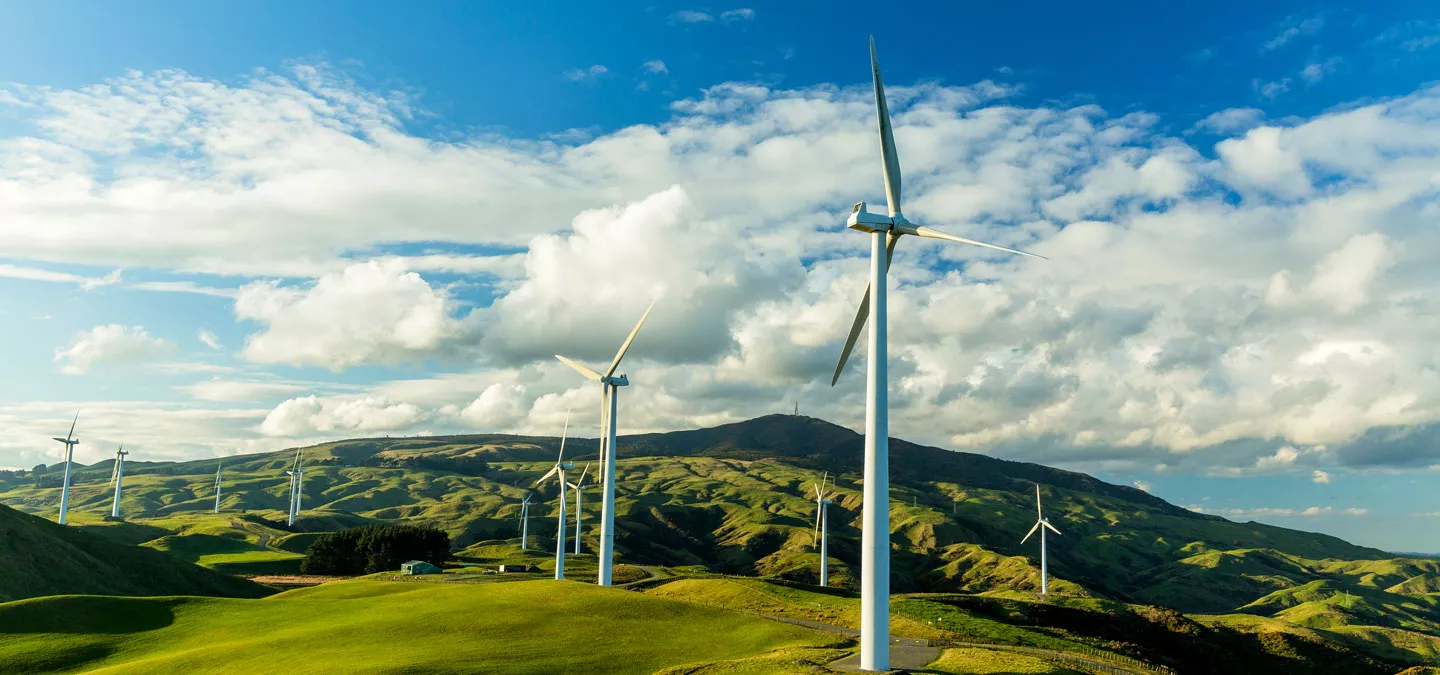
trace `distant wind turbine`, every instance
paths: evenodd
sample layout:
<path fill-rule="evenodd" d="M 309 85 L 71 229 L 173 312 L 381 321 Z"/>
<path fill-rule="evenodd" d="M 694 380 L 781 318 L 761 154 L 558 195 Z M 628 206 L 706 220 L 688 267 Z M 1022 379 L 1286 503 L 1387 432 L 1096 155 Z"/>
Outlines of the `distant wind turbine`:
<path fill-rule="evenodd" d="M 1048 566 L 1045 529 L 1049 529 L 1058 535 L 1062 534 L 1043 516 L 1041 505 L 1040 485 L 1036 484 L 1037 520 L 1035 524 L 1021 541 L 1023 545 L 1038 529 L 1040 533 L 1041 563 L 1040 577 L 1041 581 L 1041 595 L 1045 597 L 1048 593 Z"/>
<path fill-rule="evenodd" d="M 124 452 L 122 443 L 117 450 L 116 458 L 112 470 L 111 483 L 114 489 L 111 518 L 120 518 L 120 506 L 122 494 L 124 463 L 124 458 L 130 453 Z"/>
<path fill-rule="evenodd" d="M 556 557 L 555 580 L 564 580 L 564 554 L 566 534 L 566 497 L 565 490 L 568 484 L 565 471 L 574 469 L 573 464 L 565 463 L 563 457 L 565 442 L 568 432 L 569 412 L 567 416 L 560 445 L 557 461 L 550 471 L 536 481 L 533 487 L 537 487 L 552 476 L 557 476 L 557 481 L 559 485 L 559 511 L 556 541 Z"/>
<path fill-rule="evenodd" d="M 531 494 L 527 493 L 522 501 L 521 517 L 522 523 L 522 550 L 528 550 L 528 518 L 529 506 L 532 496 Z"/>
<path fill-rule="evenodd" d="M 288 525 L 293 526 L 302 508 L 304 470 L 301 463 L 301 450 L 298 448 L 292 470 L 286 472 L 291 476 L 291 495 Z"/>
<path fill-rule="evenodd" d="M 615 502 L 616 424 L 617 403 L 619 387 L 628 385 L 629 381 L 625 374 L 616 375 L 616 371 L 625 355 L 654 306 L 653 301 L 617 352 L 609 367 L 603 374 L 561 355 L 555 355 L 558 359 L 590 379 L 602 383 L 602 406 L 601 473 L 603 485 L 601 534 L 600 541 L 598 584 L 604 586 L 612 586 Z"/>
<path fill-rule="evenodd" d="M 214 484 L 216 494 L 215 496 L 214 513 L 218 514 L 220 511 L 221 497 L 221 493 L 223 478 L 223 460 L 217 463 L 217 469 Z"/>
<path fill-rule="evenodd" d="M 890 215 L 871 214 L 862 200 L 853 207 L 846 226 L 871 235 L 871 258 L 870 281 L 831 381 L 834 386 L 870 314 L 876 316 L 869 329 L 865 461 L 862 523 L 861 618 L 861 670 L 887 670 L 889 661 L 889 558 L 890 552 L 888 454 L 888 405 L 886 280 L 896 243 L 903 234 L 956 242 L 1035 257 L 1029 253 L 946 234 L 908 221 L 901 212 L 901 172 L 872 36 L 870 47 L 884 179 Z"/>
<path fill-rule="evenodd" d="M 70 430 L 65 438 L 56 437 L 52 439 L 65 444 L 65 466 L 63 479 L 61 500 L 58 523 L 62 525 L 66 524 L 68 511 L 68 500 L 70 485 L 70 477 L 74 446 L 79 444 L 79 439 L 74 437 L 75 426 L 78 422 L 78 410 Z"/>
<path fill-rule="evenodd" d="M 588 462 L 580 478 L 569 486 L 575 494 L 575 507 L 576 513 L 575 540 L 574 553 L 578 556 L 581 552 L 582 521 L 583 517 L 583 489 L 585 486 L 584 482 L 589 470 L 590 466 Z"/>
<path fill-rule="evenodd" d="M 828 506 L 833 502 L 826 497 L 825 486 L 828 479 L 828 471 L 822 479 L 822 484 L 815 487 L 815 491 L 817 506 L 815 532 L 813 536 L 818 539 L 820 560 L 819 577 L 819 585 L 823 587 L 828 586 Z"/>

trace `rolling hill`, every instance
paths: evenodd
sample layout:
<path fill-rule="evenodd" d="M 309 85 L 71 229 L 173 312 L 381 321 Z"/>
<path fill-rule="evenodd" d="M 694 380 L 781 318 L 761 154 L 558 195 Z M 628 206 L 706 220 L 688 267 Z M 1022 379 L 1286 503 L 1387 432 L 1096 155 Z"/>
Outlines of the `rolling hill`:
<path fill-rule="evenodd" d="M 193 565 L 156 550 L 116 542 L 75 528 L 62 526 L 0 505 L 0 581 L 0 600 L 12 600 L 46 595 L 81 594 L 140 596 L 185 595 L 247 597 L 260 597 L 268 592 L 266 588 L 238 578 Z"/>
<path fill-rule="evenodd" d="M 286 592 L 265 599 L 56 597 L 0 604 L 0 672 L 17 674 L 78 670 L 123 673 L 271 672 L 342 673 L 548 673 L 571 672 L 652 673 L 667 667 L 739 659 L 787 649 L 790 661 L 837 640 L 802 628 L 692 604 L 582 584 L 537 581 L 481 585 L 393 583 L 354 581 Z"/>
<path fill-rule="evenodd" d="M 1427 608 L 1440 584 L 1440 560 L 1402 557 L 1323 535 L 1193 513 L 1131 487 L 1110 484 L 1083 474 L 893 440 L 891 446 L 892 586 L 896 592 L 984 594 L 1032 593 L 1039 588 L 1034 549 L 1017 541 L 1033 520 L 1034 484 L 1043 486 L 1048 515 L 1066 534 L 1051 541 L 1051 571 L 1056 594 L 1162 606 L 1199 615 L 1228 617 L 1227 630 L 1280 634 L 1293 629 L 1320 640 L 1371 640 L 1378 651 L 1420 664 L 1430 647 L 1385 631 L 1440 632 L 1436 617 L 1424 611 L 1396 627 L 1362 611 L 1318 620 L 1273 598 L 1316 582 L 1390 594 Z M 222 570 L 292 562 L 312 533 L 378 521 L 430 523 L 449 532 L 457 551 L 516 541 L 520 500 L 554 460 L 558 438 L 489 434 L 465 436 L 344 440 L 306 448 L 305 511 L 293 529 L 284 527 L 288 466 L 295 450 L 227 458 L 222 515 L 212 515 L 215 459 L 180 463 L 127 461 L 126 523 L 99 522 L 108 505 L 109 460 L 77 470 L 71 516 L 103 536 L 139 538 L 138 527 L 158 528 L 147 544 Z M 815 583 L 818 565 L 812 546 L 813 507 L 807 490 L 826 471 L 835 480 L 835 502 L 831 509 L 831 584 L 854 584 L 860 534 L 862 436 L 822 420 L 792 415 L 773 415 L 707 429 L 621 437 L 617 473 L 617 554 L 622 561 Z M 0 501 L 30 512 L 54 512 L 59 490 L 23 474 L 0 484 Z M 542 550 L 553 550 L 554 492 L 546 490 L 529 528 Z M 584 548 L 594 549 L 599 511 L 598 490 L 586 495 Z M 580 465 L 596 461 L 596 441 L 571 438 L 566 453 Z"/>

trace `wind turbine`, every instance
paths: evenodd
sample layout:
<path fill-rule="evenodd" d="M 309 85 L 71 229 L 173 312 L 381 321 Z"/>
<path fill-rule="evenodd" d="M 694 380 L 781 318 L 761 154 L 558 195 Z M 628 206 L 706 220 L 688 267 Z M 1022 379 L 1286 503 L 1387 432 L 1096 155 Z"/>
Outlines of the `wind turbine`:
<path fill-rule="evenodd" d="M 79 443 L 79 439 L 73 437 L 75 427 L 78 422 L 78 410 L 66 438 L 55 437 L 52 439 L 65 444 L 65 467 L 62 488 L 61 502 L 58 523 L 62 525 L 66 524 L 68 511 L 68 498 L 70 486 L 70 476 L 73 457 L 73 447 Z"/>
<path fill-rule="evenodd" d="M 815 486 L 815 492 L 817 505 L 816 524 L 814 537 L 818 538 L 820 559 L 819 585 L 823 587 L 828 586 L 828 506 L 833 502 L 825 497 L 825 485 L 828 478 L 828 472 L 826 472 L 820 486 Z"/>
<path fill-rule="evenodd" d="M 1040 486 L 1036 484 L 1037 512 L 1037 521 L 1020 543 L 1024 544 L 1038 529 L 1040 533 L 1041 561 L 1041 597 L 1048 595 L 1048 567 L 1045 529 L 1049 529 L 1058 535 L 1062 534 L 1044 518 L 1041 506 Z"/>
<path fill-rule="evenodd" d="M 569 415 L 568 411 L 556 464 L 531 487 L 537 487 L 553 475 L 557 477 L 560 488 L 559 497 L 559 511 L 556 541 L 556 563 L 555 580 L 564 580 L 564 557 L 566 518 L 566 498 L 565 491 L 567 484 L 565 471 L 573 469 L 573 465 L 563 462 L 564 445 L 568 432 Z"/>
<path fill-rule="evenodd" d="M 217 463 L 217 470 L 215 478 L 214 485 L 216 491 L 214 509 L 214 513 L 218 514 L 220 511 L 221 497 L 221 493 L 223 477 L 223 460 Z"/>
<path fill-rule="evenodd" d="M 861 670 L 888 670 L 889 580 L 890 535 L 888 506 L 888 405 L 886 284 L 888 269 L 897 242 L 903 234 L 968 244 L 1039 258 L 1029 253 L 947 234 L 908 222 L 901 210 L 902 179 L 873 39 L 870 46 L 884 178 L 889 216 L 868 212 L 865 201 L 854 205 L 846 226 L 871 235 L 871 263 L 869 283 L 837 365 L 831 386 L 837 381 L 870 313 L 876 317 L 869 328 L 865 460 L 862 525 L 862 562 Z"/>
<path fill-rule="evenodd" d="M 575 494 L 576 523 L 575 532 L 575 542 L 574 553 L 578 556 L 581 552 L 581 541 L 582 529 L 581 524 L 583 516 L 583 495 L 584 481 L 588 473 L 589 466 L 588 462 L 580 477 L 576 482 L 568 485 Z"/>
<path fill-rule="evenodd" d="M 614 537 L 616 438 L 616 414 L 619 387 L 628 385 L 629 381 L 625 374 L 615 375 L 620 363 L 654 306 L 653 300 L 632 331 L 620 347 L 607 370 L 603 374 L 561 355 L 556 355 L 557 359 L 576 370 L 589 379 L 602 383 L 602 408 L 601 471 L 603 486 L 601 535 L 600 542 L 598 584 L 602 586 L 612 586 L 613 551 Z"/>
<path fill-rule="evenodd" d="M 124 459 L 129 453 L 123 451 L 123 443 L 118 448 L 114 465 L 112 469 L 112 474 L 111 483 L 114 489 L 111 518 L 120 518 L 120 505 L 122 493 L 123 477 L 123 469 Z"/>
<path fill-rule="evenodd" d="M 527 493 L 522 502 L 521 516 L 522 524 L 522 550 L 528 550 L 528 511 L 530 502 L 532 495 Z"/>
<path fill-rule="evenodd" d="M 303 486 L 303 478 L 304 472 L 301 462 L 301 450 L 297 449 L 293 469 L 287 472 L 291 477 L 291 495 L 288 525 L 293 526 L 302 508 Z"/>

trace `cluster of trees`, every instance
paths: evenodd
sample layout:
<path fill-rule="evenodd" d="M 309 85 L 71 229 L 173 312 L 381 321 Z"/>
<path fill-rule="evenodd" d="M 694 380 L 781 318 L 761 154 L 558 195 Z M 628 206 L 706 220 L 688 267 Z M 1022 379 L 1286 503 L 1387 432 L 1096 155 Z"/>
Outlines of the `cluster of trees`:
<path fill-rule="evenodd" d="M 307 574 L 338 575 L 354 575 L 398 570 L 402 563 L 411 560 L 422 560 L 439 566 L 450 558 L 450 539 L 447 533 L 430 526 L 402 525 L 370 525 L 322 535 L 309 546 L 301 565 L 301 572 Z"/>

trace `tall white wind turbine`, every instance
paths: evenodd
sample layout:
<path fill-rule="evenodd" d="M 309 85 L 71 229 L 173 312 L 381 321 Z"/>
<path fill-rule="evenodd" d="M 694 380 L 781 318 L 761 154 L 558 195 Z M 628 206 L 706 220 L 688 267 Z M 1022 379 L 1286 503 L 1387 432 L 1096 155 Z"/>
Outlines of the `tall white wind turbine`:
<path fill-rule="evenodd" d="M 561 355 L 555 357 L 590 379 L 602 383 L 602 435 L 601 444 L 602 516 L 599 561 L 598 584 L 604 586 L 612 586 L 615 500 L 616 424 L 617 403 L 619 387 L 629 385 L 628 379 L 625 374 L 616 375 L 617 369 L 654 306 L 653 301 L 617 352 L 608 369 L 603 374 Z"/>
<path fill-rule="evenodd" d="M 860 668 L 864 670 L 888 670 L 889 547 L 888 478 L 888 405 L 886 280 L 895 245 L 903 234 L 974 245 L 1027 256 L 1042 257 L 1012 249 L 947 234 L 908 222 L 901 210 L 901 173 L 873 39 L 870 44 L 883 171 L 889 216 L 870 213 L 863 201 L 856 204 L 847 220 L 848 227 L 871 235 L 871 258 L 870 281 L 831 382 L 834 386 L 870 313 L 876 318 L 869 325 L 865 460 L 862 525 L 861 582 L 862 603 Z"/>
<path fill-rule="evenodd" d="M 823 587 L 828 586 L 828 506 L 834 502 L 826 497 L 825 486 L 828 479 L 828 471 L 822 479 L 822 484 L 815 486 L 815 491 L 817 507 L 815 532 L 813 536 L 818 540 L 820 560 L 819 577 L 819 585 Z"/>
<path fill-rule="evenodd" d="M 566 540 L 566 497 L 565 490 L 568 484 L 565 471 L 574 469 L 573 464 L 565 463 L 563 457 L 565 442 L 568 432 L 569 415 L 568 411 L 556 464 L 532 486 L 537 487 L 552 476 L 556 476 L 559 487 L 559 511 L 556 541 L 556 557 L 555 580 L 564 580 L 564 552 Z"/>
<path fill-rule="evenodd" d="M 65 466 L 63 479 L 61 500 L 58 523 L 62 525 L 66 524 L 68 512 L 68 498 L 70 486 L 70 477 L 74 446 L 79 444 L 78 438 L 74 438 L 74 432 L 79 412 L 77 411 L 70 430 L 65 438 L 54 437 L 53 440 L 59 441 L 65 445 Z"/>
<path fill-rule="evenodd" d="M 1043 516 L 1041 505 L 1040 485 L 1036 484 L 1037 521 L 1021 541 L 1023 545 L 1038 529 L 1040 534 L 1041 564 L 1040 578 L 1041 582 L 1041 592 L 1042 598 L 1048 594 L 1048 565 L 1045 529 L 1049 529 L 1058 535 L 1062 534 Z"/>
<path fill-rule="evenodd" d="M 120 505 L 122 494 L 124 463 L 124 458 L 130 453 L 124 452 L 122 443 L 117 450 L 116 458 L 112 470 L 111 484 L 113 487 L 113 497 L 111 518 L 120 518 Z"/>
<path fill-rule="evenodd" d="M 217 469 L 214 484 L 216 494 L 215 496 L 214 513 L 218 514 L 220 511 L 221 497 L 221 493 L 223 478 L 223 460 L 217 463 Z"/>
<path fill-rule="evenodd" d="M 576 482 L 569 485 L 570 489 L 574 492 L 575 496 L 576 523 L 575 528 L 575 540 L 574 553 L 578 556 L 581 552 L 582 520 L 583 520 L 583 490 L 590 466 L 588 463 L 582 472 L 582 474 Z"/>
<path fill-rule="evenodd" d="M 522 550 L 528 550 L 528 522 L 529 506 L 532 496 L 531 494 L 527 493 L 522 501 L 521 515 L 522 525 Z"/>

